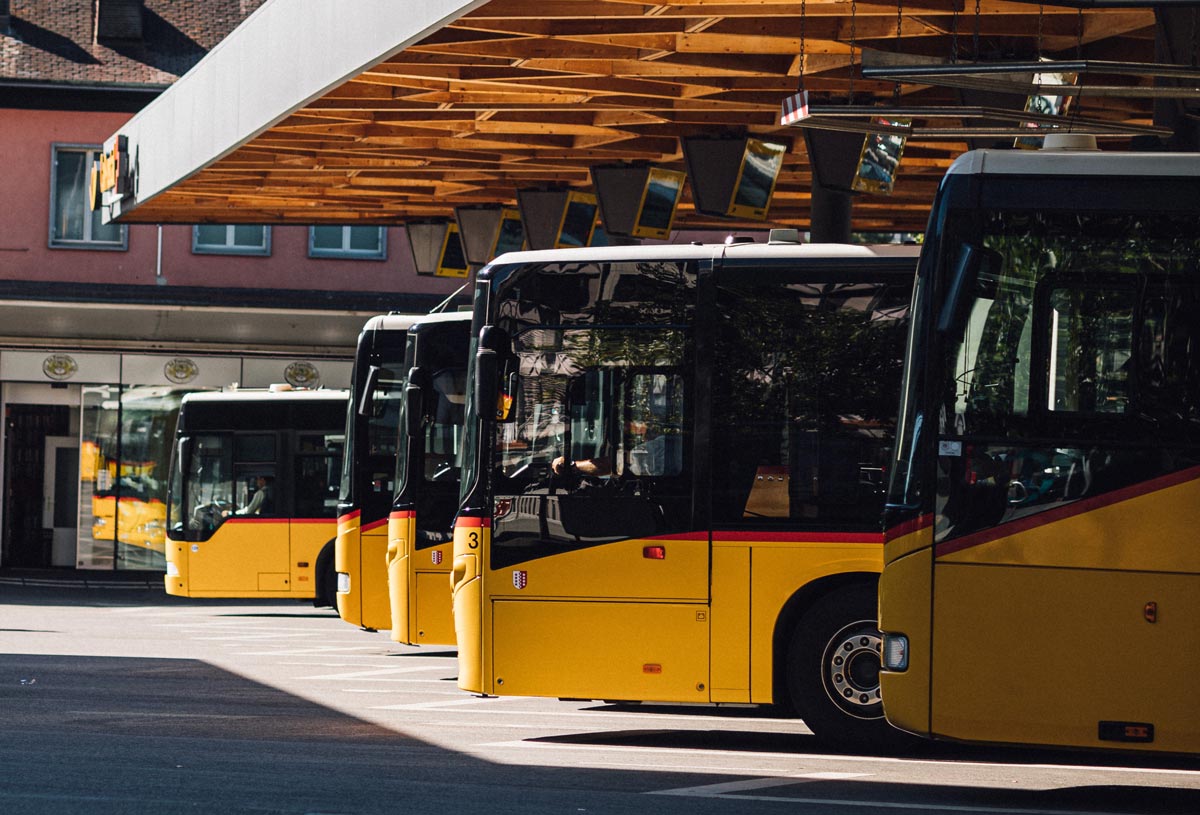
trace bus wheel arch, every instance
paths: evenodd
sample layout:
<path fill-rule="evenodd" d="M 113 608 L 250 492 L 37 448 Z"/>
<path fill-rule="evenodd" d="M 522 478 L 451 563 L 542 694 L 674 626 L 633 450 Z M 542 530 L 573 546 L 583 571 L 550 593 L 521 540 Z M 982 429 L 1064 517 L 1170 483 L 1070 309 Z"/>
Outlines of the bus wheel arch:
<path fill-rule="evenodd" d="M 802 588 L 788 603 L 777 624 L 775 634 L 775 691 L 820 739 L 843 744 L 878 744 L 889 741 L 896 731 L 884 720 L 879 691 L 879 678 L 881 638 L 877 626 L 877 574 L 847 574 L 833 577 Z"/>
<path fill-rule="evenodd" d="M 314 607 L 331 607 L 337 610 L 336 595 L 336 588 L 337 584 L 334 561 L 335 539 L 331 539 L 322 548 L 316 560 L 314 572 L 315 592 L 313 600 Z"/>

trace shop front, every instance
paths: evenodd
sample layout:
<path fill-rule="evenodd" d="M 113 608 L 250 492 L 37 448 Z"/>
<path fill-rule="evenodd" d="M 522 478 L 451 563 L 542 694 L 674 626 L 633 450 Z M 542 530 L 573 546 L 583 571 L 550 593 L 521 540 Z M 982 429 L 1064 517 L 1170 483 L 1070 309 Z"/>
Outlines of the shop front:
<path fill-rule="evenodd" d="M 188 392 L 238 387 L 262 388 L 283 383 L 295 388 L 347 388 L 350 378 L 350 360 L 267 356 L 111 353 L 43 349 L 34 350 L 0 350 L 0 403 L 5 419 L 0 435 L 4 500 L 0 506 L 0 565 L 9 568 L 164 569 L 166 480 L 180 400 Z"/>

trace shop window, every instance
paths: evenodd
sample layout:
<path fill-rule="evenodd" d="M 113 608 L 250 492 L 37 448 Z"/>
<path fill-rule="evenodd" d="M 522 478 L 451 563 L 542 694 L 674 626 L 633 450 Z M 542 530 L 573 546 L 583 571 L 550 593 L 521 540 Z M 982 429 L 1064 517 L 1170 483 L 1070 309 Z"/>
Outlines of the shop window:
<path fill-rule="evenodd" d="M 53 248 L 123 250 L 127 249 L 127 228 L 123 225 L 103 223 L 101 210 L 90 210 L 89 203 L 91 168 L 100 155 L 99 148 L 84 146 L 64 146 L 54 145 L 52 158 L 49 245 Z"/>
<path fill-rule="evenodd" d="M 336 258 L 386 260 L 386 234 L 385 227 L 369 226 L 312 226 L 309 230 L 309 256 L 316 258 Z"/>

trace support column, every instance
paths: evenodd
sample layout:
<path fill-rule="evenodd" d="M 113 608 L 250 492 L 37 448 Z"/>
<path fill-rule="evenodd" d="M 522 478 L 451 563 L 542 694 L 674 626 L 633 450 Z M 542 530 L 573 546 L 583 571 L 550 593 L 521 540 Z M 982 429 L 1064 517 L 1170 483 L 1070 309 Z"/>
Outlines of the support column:
<path fill-rule="evenodd" d="M 811 196 L 811 242 L 816 243 L 849 243 L 851 234 L 852 193 L 841 190 L 827 188 L 814 181 Z"/>

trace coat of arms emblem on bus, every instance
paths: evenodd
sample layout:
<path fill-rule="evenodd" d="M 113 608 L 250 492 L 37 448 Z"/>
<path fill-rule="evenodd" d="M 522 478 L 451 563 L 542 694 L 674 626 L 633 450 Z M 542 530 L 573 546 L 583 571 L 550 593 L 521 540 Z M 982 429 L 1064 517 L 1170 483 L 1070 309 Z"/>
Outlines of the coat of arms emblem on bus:
<path fill-rule="evenodd" d="M 528 575 L 526 570 L 514 570 L 512 574 L 514 587 L 519 590 L 526 588 L 528 580 Z"/>
<path fill-rule="evenodd" d="M 440 565 L 443 561 L 443 554 L 441 550 L 436 549 L 431 552 L 431 557 L 433 565 Z"/>

